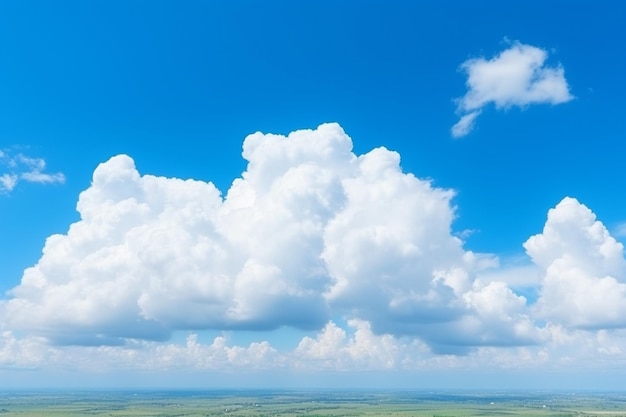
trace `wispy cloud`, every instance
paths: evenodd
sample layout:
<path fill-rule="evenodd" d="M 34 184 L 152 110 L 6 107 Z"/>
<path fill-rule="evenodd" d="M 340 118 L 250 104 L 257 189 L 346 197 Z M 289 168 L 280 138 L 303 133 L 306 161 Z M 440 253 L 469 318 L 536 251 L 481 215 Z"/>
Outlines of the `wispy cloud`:
<path fill-rule="evenodd" d="M 33 158 L 20 153 L 13 155 L 6 151 L 0 151 L 0 193 L 8 193 L 15 189 L 20 181 L 44 184 L 61 183 L 65 183 L 65 177 L 63 173 L 46 173 L 46 161 L 42 158 Z"/>
<path fill-rule="evenodd" d="M 464 136 L 471 132 L 473 128 L 475 120 L 480 113 L 480 111 L 473 111 L 469 113 L 464 115 L 463 115 L 457 123 L 453 126 L 451 130 L 452 136 L 456 138 Z"/>
<path fill-rule="evenodd" d="M 18 176 L 15 174 L 4 173 L 0 178 L 0 191 L 2 191 L 9 192 L 13 190 L 16 185 L 18 181 Z"/>
<path fill-rule="evenodd" d="M 625 238 L 626 236 L 626 222 L 623 222 L 614 227 L 613 232 L 614 235 L 620 238 Z"/>
<path fill-rule="evenodd" d="M 553 67 L 545 65 L 548 55 L 547 51 L 537 47 L 517 42 L 513 42 L 510 47 L 491 59 L 479 58 L 473 58 L 466 61 L 461 65 L 461 70 L 467 74 L 468 78 L 466 82 L 468 90 L 464 96 L 457 99 L 457 111 L 461 116 L 460 120 L 451 128 L 451 135 L 456 138 L 464 136 L 470 133 L 482 108 L 493 103 L 497 109 L 508 108 L 516 106 L 521 107 L 539 103 L 558 104 L 566 102 L 573 99 L 564 75 L 564 68 L 559 64 Z"/>

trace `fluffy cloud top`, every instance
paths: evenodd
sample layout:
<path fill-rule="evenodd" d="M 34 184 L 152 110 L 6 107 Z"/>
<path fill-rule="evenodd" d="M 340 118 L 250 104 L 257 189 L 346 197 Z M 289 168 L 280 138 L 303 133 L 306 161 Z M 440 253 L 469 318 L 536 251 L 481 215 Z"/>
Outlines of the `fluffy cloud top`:
<path fill-rule="evenodd" d="M 41 158 L 32 158 L 20 153 L 14 156 L 8 153 L 0 151 L 0 193 L 7 193 L 12 191 L 20 181 L 24 181 L 34 183 L 65 183 L 65 176 L 61 173 L 55 173 L 51 174 L 45 172 L 46 166 L 45 160 Z"/>
<path fill-rule="evenodd" d="M 539 314 L 546 319 L 569 326 L 588 328 L 626 327 L 626 263 L 623 252 L 623 245 L 615 240 L 601 222 L 597 221 L 593 212 L 573 198 L 566 198 L 550 211 L 542 233 L 531 237 L 524 245 L 532 260 L 546 272 L 537 306 Z"/>
<path fill-rule="evenodd" d="M 452 137 L 461 137 L 467 135 L 473 129 L 475 121 L 482 108 L 489 104 L 493 103 L 498 109 L 516 106 L 523 107 L 533 104 L 543 103 L 556 104 L 564 103 L 573 99 L 564 75 L 564 69 L 559 65 L 552 67 L 545 65 L 548 55 L 547 51 L 534 46 L 515 42 L 507 49 L 501 52 L 495 57 L 488 60 L 484 58 L 475 58 L 467 60 L 460 67 L 468 76 L 466 83 L 468 90 L 465 95 L 457 100 L 457 111 L 461 114 L 461 118 L 451 129 Z"/>

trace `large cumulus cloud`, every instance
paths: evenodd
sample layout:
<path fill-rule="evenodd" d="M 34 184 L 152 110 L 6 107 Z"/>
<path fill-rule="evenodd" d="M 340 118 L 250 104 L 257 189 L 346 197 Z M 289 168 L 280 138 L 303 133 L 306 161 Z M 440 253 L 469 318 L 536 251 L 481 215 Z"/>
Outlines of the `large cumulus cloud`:
<path fill-rule="evenodd" d="M 166 340 L 172 331 L 182 329 L 272 329 L 283 326 L 320 330 L 332 316 L 340 315 L 368 321 L 377 333 L 408 334 L 441 344 L 500 344 L 502 336 L 515 345 L 519 335 L 507 328 L 525 322 L 525 301 L 507 288 L 474 283 L 474 272 L 494 264 L 494 258 L 464 251 L 461 240 L 451 234 L 451 224 L 454 219 L 453 191 L 442 189 L 401 170 L 399 154 L 380 147 L 360 156 L 352 153 L 352 141 L 337 124 L 324 124 L 313 130 L 296 131 L 287 136 L 256 133 L 244 139 L 243 156 L 249 164 L 223 197 L 212 183 L 140 174 L 129 156 L 118 155 L 96 167 L 91 186 L 80 195 L 77 208 L 81 218 L 65 234 L 48 237 L 39 262 L 27 270 L 2 307 L 7 326 L 46 338 L 56 344 L 118 344 L 131 339 Z M 495 291 L 513 300 L 494 315 L 483 308 L 484 300 Z M 468 321 L 472 323 L 453 340 L 441 334 L 449 328 L 458 328 Z M 497 322 L 503 330 L 485 332 L 487 323 Z M 533 335 L 523 334 L 524 344 Z"/>
<path fill-rule="evenodd" d="M 398 153 L 380 147 L 359 156 L 352 152 L 352 141 L 337 124 L 324 124 L 313 130 L 296 131 L 286 136 L 256 133 L 245 138 L 242 151 L 248 167 L 223 196 L 212 183 L 140 174 L 130 156 L 118 155 L 96 167 L 91 186 L 80 194 L 77 209 L 81 218 L 64 233 L 48 237 L 39 262 L 25 270 L 20 284 L 0 304 L 0 327 L 6 336 L 5 353 L 22 343 L 109 346 L 150 346 L 156 356 L 163 349 L 154 344 L 168 339 L 178 330 L 270 330 L 285 326 L 320 331 L 318 338 L 303 338 L 295 350 L 279 361 L 305 367 L 304 358 L 325 364 L 369 362 L 377 369 L 399 366 L 406 351 L 441 354 L 470 354 L 486 347 L 519 347 L 568 344 L 582 335 L 613 343 L 607 352 L 616 350 L 612 329 L 626 327 L 626 294 L 624 250 L 586 206 L 568 197 L 550 211 L 542 233 L 530 238 L 524 245 L 533 264 L 520 271 L 534 271 L 532 280 L 515 278 L 520 272 L 500 267 L 496 256 L 469 252 L 451 230 L 455 216 L 454 191 L 443 189 L 402 170 Z M 275 355 L 275 351 L 262 340 L 250 346 L 248 361 L 258 353 Z M 532 286 L 538 298 L 529 300 L 515 290 L 519 281 Z M 340 318 L 356 331 L 350 336 L 333 321 Z M 194 340 L 184 349 L 196 349 Z"/>

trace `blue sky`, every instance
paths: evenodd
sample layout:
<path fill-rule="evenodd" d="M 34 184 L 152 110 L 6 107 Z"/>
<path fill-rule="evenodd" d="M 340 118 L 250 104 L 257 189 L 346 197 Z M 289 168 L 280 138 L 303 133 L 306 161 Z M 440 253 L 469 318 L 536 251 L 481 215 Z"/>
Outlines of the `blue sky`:
<path fill-rule="evenodd" d="M 0 287 L 0 386 L 71 384 L 107 385 L 194 381 L 197 386 L 211 385 L 207 376 L 254 370 L 243 385 L 258 385 L 303 379 L 319 386 L 363 384 L 357 370 L 370 372 L 371 380 L 426 387 L 425 375 L 438 386 L 498 386 L 518 371 L 520 386 L 532 387 L 535 374 L 543 376 L 544 385 L 619 388 L 611 374 L 626 361 L 626 268 L 621 243 L 626 237 L 623 98 L 626 94 L 624 53 L 626 8 L 617 2 L 351 2 L 234 1 L 230 2 L 68 2 L 7 1 L 0 4 Z M 465 115 L 476 119 L 461 130 L 453 128 Z"/>

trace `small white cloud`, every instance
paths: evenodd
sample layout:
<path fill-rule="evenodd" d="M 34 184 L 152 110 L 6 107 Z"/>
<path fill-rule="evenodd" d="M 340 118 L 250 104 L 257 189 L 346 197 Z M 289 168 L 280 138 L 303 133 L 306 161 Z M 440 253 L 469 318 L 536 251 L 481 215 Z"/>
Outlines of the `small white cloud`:
<path fill-rule="evenodd" d="M 28 157 L 22 154 L 18 154 L 14 159 L 15 163 L 19 163 L 26 167 L 31 171 L 39 172 L 44 170 L 46 165 L 44 160 L 40 158 L 34 158 Z"/>
<path fill-rule="evenodd" d="M 0 152 L 0 170 L 6 171 L 0 175 L 0 192 L 11 192 L 17 185 L 21 181 L 44 184 L 61 183 L 65 183 L 65 176 L 61 173 L 55 173 L 51 174 L 45 172 L 46 164 L 44 159 L 40 158 L 32 158 L 20 153 L 14 156 L 12 156 L 5 152 Z"/>
<path fill-rule="evenodd" d="M 465 136 L 473 130 L 475 120 L 480 113 L 480 111 L 473 111 L 469 113 L 464 115 L 460 119 L 451 129 L 451 133 L 454 138 L 457 138 Z"/>
<path fill-rule="evenodd" d="M 457 111 L 462 115 L 460 120 L 453 126 L 451 132 L 454 137 L 466 136 L 472 129 L 480 110 L 487 105 L 493 103 L 498 109 L 516 106 L 523 107 L 533 104 L 547 103 L 555 105 L 569 101 L 573 99 L 564 75 L 564 69 L 560 64 L 553 67 L 545 65 L 548 55 L 547 51 L 534 46 L 514 42 L 511 47 L 501 52 L 495 57 L 490 59 L 480 58 L 469 59 L 462 64 L 461 68 L 468 76 L 466 83 L 468 90 L 465 95 L 457 100 Z"/>
<path fill-rule="evenodd" d="M 403 346 L 396 338 L 389 334 L 377 335 L 373 333 L 370 322 L 354 319 L 348 321 L 348 326 L 354 330 L 354 334 L 350 336 L 342 329 L 331 321 L 324 328 L 315 338 L 306 337 L 302 339 L 295 350 L 295 357 L 300 363 L 300 367 L 322 369 L 345 370 L 359 369 L 363 370 L 380 369 L 393 369 L 399 364 Z M 421 344 L 423 353 L 429 352 L 425 346 Z"/>
<path fill-rule="evenodd" d="M 27 168 L 27 171 L 20 173 L 20 179 L 30 182 L 41 183 L 65 183 L 65 176 L 61 173 L 50 174 L 42 172 L 45 170 L 46 166 L 45 160 L 41 158 L 31 158 L 19 153 L 15 159 L 15 162 L 18 163 Z"/>
<path fill-rule="evenodd" d="M 20 175 L 20 179 L 24 180 L 28 182 L 41 183 L 45 184 L 48 183 L 65 183 L 65 178 L 64 174 L 60 173 L 50 174 L 44 173 L 37 171 L 31 171 L 29 172 L 25 172 Z"/>
<path fill-rule="evenodd" d="M 14 174 L 5 173 L 0 176 L 0 192 L 8 192 L 12 191 L 15 187 L 18 181 L 18 176 Z"/>

